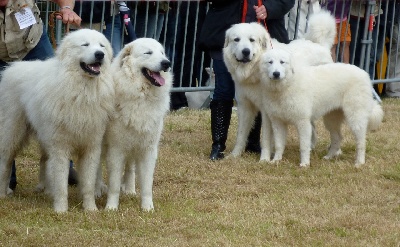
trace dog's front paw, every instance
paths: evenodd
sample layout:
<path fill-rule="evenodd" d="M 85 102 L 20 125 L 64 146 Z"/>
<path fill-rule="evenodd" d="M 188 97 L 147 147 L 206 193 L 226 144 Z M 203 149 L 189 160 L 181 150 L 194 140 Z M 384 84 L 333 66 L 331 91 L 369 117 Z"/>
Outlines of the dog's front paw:
<path fill-rule="evenodd" d="M 107 204 L 105 208 L 105 210 L 111 211 L 115 211 L 118 210 L 118 205 L 111 205 Z"/>
<path fill-rule="evenodd" d="M 240 157 L 242 152 L 235 150 L 233 150 L 226 158 L 232 159 Z"/>
<path fill-rule="evenodd" d="M 98 198 L 99 198 L 103 195 L 107 193 L 108 189 L 107 185 L 103 182 L 98 185 L 96 185 L 95 193 L 95 197 Z"/>
<path fill-rule="evenodd" d="M 335 151 L 329 150 L 327 156 L 326 154 L 323 158 L 327 160 L 340 156 L 342 154 L 342 150 L 340 149 L 339 149 Z"/>
<path fill-rule="evenodd" d="M 68 211 L 68 202 L 65 200 L 58 200 L 56 201 L 55 199 L 53 206 L 55 212 L 60 213 L 64 213 Z"/>
<path fill-rule="evenodd" d="M 238 156 L 239 155 L 235 155 L 231 153 L 229 154 L 226 156 L 225 155 L 225 159 L 231 160 L 238 159 L 236 158 L 240 157 L 240 155 Z"/>
<path fill-rule="evenodd" d="M 154 210 L 153 201 L 151 197 L 143 197 L 141 203 L 141 209 L 146 212 L 153 212 Z"/>
<path fill-rule="evenodd" d="M 124 184 L 121 184 L 121 192 L 125 194 L 125 195 L 132 196 L 136 196 L 136 193 L 135 188 L 126 188 L 128 187 Z"/>
<path fill-rule="evenodd" d="M 9 196 L 13 195 L 14 192 L 15 191 L 9 188 L 7 188 L 7 190 L 6 194 Z M 0 197 L 1 199 L 1 195 Z"/>
<path fill-rule="evenodd" d="M 44 183 L 39 183 L 35 188 L 35 192 L 38 192 L 39 193 L 44 191 L 45 190 L 45 186 Z"/>
<path fill-rule="evenodd" d="M 259 162 L 262 163 L 271 163 L 271 159 L 267 158 L 260 158 Z"/>
<path fill-rule="evenodd" d="M 299 167 L 300 166 L 302 168 L 306 168 L 310 167 L 310 163 L 300 163 Z"/>
<path fill-rule="evenodd" d="M 117 210 L 119 205 L 119 193 L 114 193 L 116 194 L 110 193 L 108 193 L 107 201 L 105 209 L 108 210 Z"/>

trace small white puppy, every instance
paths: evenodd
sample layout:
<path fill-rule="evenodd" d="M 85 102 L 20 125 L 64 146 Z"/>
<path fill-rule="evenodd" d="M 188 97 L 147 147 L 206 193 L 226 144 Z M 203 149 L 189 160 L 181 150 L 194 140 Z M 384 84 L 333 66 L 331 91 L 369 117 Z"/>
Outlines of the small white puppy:
<path fill-rule="evenodd" d="M 372 85 L 368 74 L 363 70 L 353 65 L 338 63 L 334 63 L 316 66 L 299 65 L 293 68 L 291 64 L 290 54 L 284 50 L 274 49 L 265 52 L 260 63 L 261 80 L 265 87 L 264 105 L 271 120 L 275 144 L 275 153 L 273 161 L 281 160 L 285 145 L 286 131 L 286 125 L 291 124 L 295 125 L 299 134 L 301 161 L 300 166 L 309 166 L 310 158 L 312 127 L 311 122 L 323 116 L 325 126 L 330 133 L 331 143 L 328 153 L 324 158 L 329 159 L 340 154 L 341 132 L 342 121 L 346 121 L 355 136 L 357 149 L 355 165 L 357 167 L 365 163 L 366 135 L 368 127 L 373 130 L 378 128 L 383 118 L 383 111 L 380 105 L 372 97 Z"/>

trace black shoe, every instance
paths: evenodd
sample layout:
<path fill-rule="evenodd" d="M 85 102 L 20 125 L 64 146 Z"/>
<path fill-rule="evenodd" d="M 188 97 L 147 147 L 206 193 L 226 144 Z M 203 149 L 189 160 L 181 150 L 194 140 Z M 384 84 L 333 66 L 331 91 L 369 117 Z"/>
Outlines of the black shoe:
<path fill-rule="evenodd" d="M 221 150 L 221 146 L 219 145 L 215 146 L 213 146 L 211 152 L 210 156 L 210 160 L 213 161 L 219 160 L 224 158 L 224 154 Z"/>
<path fill-rule="evenodd" d="M 68 184 L 72 186 L 74 185 L 77 185 L 78 183 L 78 176 L 76 171 L 71 165 L 69 169 Z"/>

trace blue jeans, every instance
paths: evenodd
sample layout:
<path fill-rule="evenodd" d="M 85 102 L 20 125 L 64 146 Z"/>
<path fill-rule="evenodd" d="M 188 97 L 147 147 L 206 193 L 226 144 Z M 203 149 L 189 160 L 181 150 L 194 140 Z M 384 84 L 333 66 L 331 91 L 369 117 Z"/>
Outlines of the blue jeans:
<path fill-rule="evenodd" d="M 111 43 L 114 55 L 115 56 L 118 54 L 122 47 L 122 27 L 121 18 L 119 14 L 114 16 L 114 27 L 112 23 L 113 19 L 106 23 L 106 27 L 103 31 L 103 33 L 106 37 Z"/>
<path fill-rule="evenodd" d="M 235 91 L 234 82 L 230 74 L 227 69 L 225 64 L 223 60 L 219 60 L 215 59 L 213 61 L 213 68 L 215 75 L 215 88 L 213 96 L 213 100 L 233 100 L 235 96 Z"/>

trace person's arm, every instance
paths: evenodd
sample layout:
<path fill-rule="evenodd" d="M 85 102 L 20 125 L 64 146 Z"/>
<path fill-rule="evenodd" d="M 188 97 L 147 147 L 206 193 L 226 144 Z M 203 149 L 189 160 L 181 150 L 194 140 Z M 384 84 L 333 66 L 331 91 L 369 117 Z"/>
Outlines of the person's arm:
<path fill-rule="evenodd" d="M 270 19 L 279 19 L 285 16 L 290 10 L 294 5 L 296 0 L 263 0 L 263 5 L 265 6 L 267 14 L 267 20 Z"/>
<path fill-rule="evenodd" d="M 63 23 L 67 23 L 77 25 L 75 26 L 80 26 L 81 22 L 81 18 L 73 11 L 75 1 L 73 0 L 51 0 L 54 2 L 58 4 L 60 8 L 60 12 L 62 13 L 62 17 L 57 17 L 58 19 L 62 19 Z"/>

